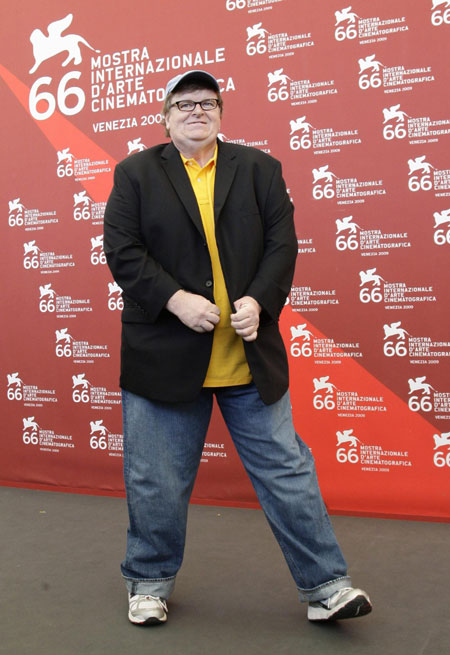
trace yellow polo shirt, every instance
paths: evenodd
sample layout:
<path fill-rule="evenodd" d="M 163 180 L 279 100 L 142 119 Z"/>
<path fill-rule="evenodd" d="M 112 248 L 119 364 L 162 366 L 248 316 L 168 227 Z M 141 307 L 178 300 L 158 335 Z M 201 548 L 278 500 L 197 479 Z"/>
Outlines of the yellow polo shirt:
<path fill-rule="evenodd" d="M 252 378 L 246 359 L 242 340 L 231 326 L 230 315 L 232 311 L 227 292 L 219 256 L 215 235 L 214 204 L 214 189 L 217 155 L 217 146 L 213 157 L 202 169 L 195 159 L 187 159 L 180 153 L 194 191 L 199 208 L 211 260 L 214 284 L 214 297 L 215 303 L 220 309 L 220 322 L 215 326 L 211 358 L 204 383 L 206 387 L 241 385 L 251 382 Z"/>

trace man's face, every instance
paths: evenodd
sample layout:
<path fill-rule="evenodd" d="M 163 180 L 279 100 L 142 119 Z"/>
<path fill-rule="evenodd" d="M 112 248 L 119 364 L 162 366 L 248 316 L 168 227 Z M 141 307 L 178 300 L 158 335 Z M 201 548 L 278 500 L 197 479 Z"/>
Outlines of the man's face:
<path fill-rule="evenodd" d="M 170 132 L 170 136 L 175 145 L 183 152 L 183 146 L 195 147 L 197 146 L 201 147 L 209 145 L 215 141 L 219 132 L 221 119 L 219 106 L 214 110 L 205 111 L 197 104 L 193 110 L 189 112 L 181 112 L 176 105 L 171 108 L 165 118 L 165 123 L 167 128 Z M 175 92 L 172 103 L 184 100 L 202 101 L 206 99 L 217 98 L 217 94 L 213 90 L 205 89 L 200 90 Z"/>

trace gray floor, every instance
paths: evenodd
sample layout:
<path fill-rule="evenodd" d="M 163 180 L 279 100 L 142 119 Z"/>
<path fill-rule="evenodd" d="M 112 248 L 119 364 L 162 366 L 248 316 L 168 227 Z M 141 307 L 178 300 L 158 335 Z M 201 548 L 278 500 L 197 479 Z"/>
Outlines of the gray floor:
<path fill-rule="evenodd" d="M 450 649 L 450 565 L 449 524 L 441 524 L 341 517 L 332 518 L 336 531 L 349 563 L 354 582 L 371 593 L 375 611 L 368 617 L 329 625 L 310 624 L 305 618 L 306 606 L 298 604 L 296 592 L 282 557 L 260 511 L 191 506 L 186 557 L 170 607 L 168 624 L 147 629 L 130 625 L 126 617 L 126 595 L 117 568 L 123 552 L 126 517 L 125 500 L 119 499 L 0 488 L 1 545 L 0 653 L 10 655 L 55 655 L 160 653 L 164 655 L 279 654 L 445 655 Z"/>

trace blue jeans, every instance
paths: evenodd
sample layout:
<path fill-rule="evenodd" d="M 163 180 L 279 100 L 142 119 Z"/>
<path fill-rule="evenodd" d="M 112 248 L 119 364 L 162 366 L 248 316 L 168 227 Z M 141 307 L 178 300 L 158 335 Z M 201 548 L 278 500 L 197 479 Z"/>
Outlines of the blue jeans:
<path fill-rule="evenodd" d="M 209 389 L 204 388 L 194 402 L 167 403 L 155 402 L 123 390 L 124 444 L 124 473 L 129 515 L 126 556 L 121 568 L 129 592 L 154 595 L 167 599 L 173 590 L 176 575 L 182 563 L 184 550 L 188 505 L 200 461 L 212 410 L 214 394 L 240 457 L 254 487 L 263 510 L 283 553 L 303 601 L 312 601 L 326 598 L 340 588 L 351 585 L 345 561 L 336 540 L 318 485 L 313 458 L 308 448 L 294 431 L 290 400 L 288 391 L 276 404 L 263 404 L 254 383 L 243 386 Z"/>

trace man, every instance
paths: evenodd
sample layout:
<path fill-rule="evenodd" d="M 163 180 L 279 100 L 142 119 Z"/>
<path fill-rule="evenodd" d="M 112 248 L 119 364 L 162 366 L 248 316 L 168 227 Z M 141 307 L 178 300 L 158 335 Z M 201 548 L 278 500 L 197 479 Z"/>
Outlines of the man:
<path fill-rule="evenodd" d="M 129 621 L 140 625 L 167 621 L 167 605 L 183 556 L 188 505 L 199 463 L 215 396 L 236 447 L 296 583 L 301 600 L 309 602 L 308 619 L 325 620 L 360 616 L 372 610 L 366 593 L 352 588 L 345 564 L 320 495 L 312 455 L 294 431 L 289 395 L 287 359 L 277 322 L 291 286 L 297 250 L 292 210 L 278 161 L 258 150 L 218 141 L 223 104 L 217 80 L 205 71 L 189 71 L 168 81 L 163 112 L 166 133 L 172 141 L 129 157 L 115 168 L 114 186 L 105 211 L 105 253 L 113 276 L 123 291 L 121 371 L 124 427 L 124 474 L 130 520 L 126 556 L 121 568 L 129 594 Z"/>

